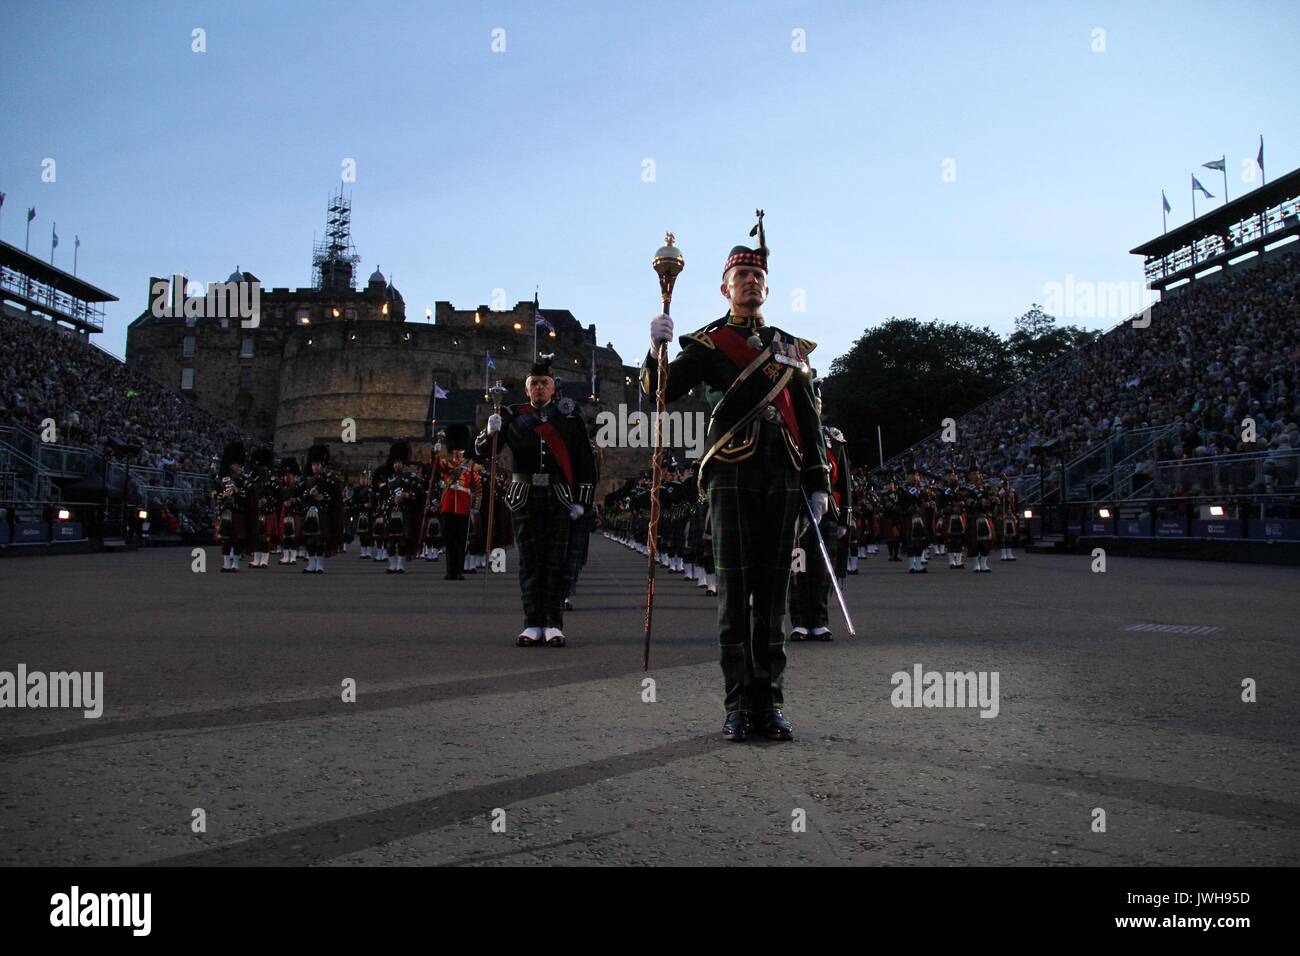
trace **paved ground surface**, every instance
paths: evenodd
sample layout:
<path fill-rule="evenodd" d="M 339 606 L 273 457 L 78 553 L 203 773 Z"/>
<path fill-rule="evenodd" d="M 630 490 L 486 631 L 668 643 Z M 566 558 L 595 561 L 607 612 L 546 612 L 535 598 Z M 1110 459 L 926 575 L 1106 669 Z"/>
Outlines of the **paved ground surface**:
<path fill-rule="evenodd" d="M 652 668 L 657 701 L 643 702 L 640 644 L 644 558 L 596 536 L 562 649 L 515 649 L 520 620 L 514 573 L 443 582 L 440 562 L 397 577 L 350 554 L 333 560 L 325 577 L 280 567 L 225 576 L 212 549 L 206 574 L 192 573 L 187 550 L 0 560 L 0 669 L 104 671 L 106 709 L 98 721 L 69 710 L 0 710 L 0 863 L 5 864 L 821 864 L 1279 864 L 1300 862 L 1299 575 L 1295 569 L 1112 558 L 1105 574 L 1092 574 L 1088 557 L 1025 556 L 986 575 L 948 571 L 941 556 L 922 577 L 875 556 L 847 586 L 860 637 L 791 647 L 786 709 L 797 731 L 794 743 L 723 743 L 713 600 L 675 576 L 661 577 Z M 891 675 L 920 663 L 926 670 L 999 672 L 999 715 L 984 720 L 975 709 L 893 708 Z M 1218 627 L 1199 634 L 1126 630 L 1142 623 Z M 1258 703 L 1242 703 L 1242 679 L 1257 681 Z M 193 809 L 206 811 L 207 833 L 191 832 Z M 343 679 L 356 680 L 357 702 L 341 701 Z M 1092 832 L 1095 807 L 1106 811 L 1106 832 Z M 489 826 L 495 808 L 506 811 L 504 833 Z"/>

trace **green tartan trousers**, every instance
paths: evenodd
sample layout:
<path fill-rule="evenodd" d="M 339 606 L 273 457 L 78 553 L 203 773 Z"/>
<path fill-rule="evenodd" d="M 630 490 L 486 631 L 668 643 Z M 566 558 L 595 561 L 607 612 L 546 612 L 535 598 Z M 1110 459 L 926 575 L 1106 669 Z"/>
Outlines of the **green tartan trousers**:
<path fill-rule="evenodd" d="M 784 450 L 779 425 L 763 423 L 754 455 L 735 463 L 712 461 L 706 466 L 710 522 L 718 586 L 718 634 L 726 713 L 766 711 L 783 708 L 783 676 L 786 664 L 784 623 L 796 519 L 803 505 L 799 476 Z"/>

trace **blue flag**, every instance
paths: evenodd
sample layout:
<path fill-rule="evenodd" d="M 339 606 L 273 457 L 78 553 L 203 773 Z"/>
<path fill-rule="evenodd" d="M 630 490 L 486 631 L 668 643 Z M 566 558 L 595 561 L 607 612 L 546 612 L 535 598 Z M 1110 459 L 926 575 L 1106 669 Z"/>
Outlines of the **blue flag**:
<path fill-rule="evenodd" d="M 485 351 L 485 355 L 486 365 L 488 369 L 495 370 L 495 365 L 491 356 L 489 352 Z"/>
<path fill-rule="evenodd" d="M 1202 167 L 1220 171 L 1225 171 L 1225 163 L 1226 157 L 1219 160 L 1205 163 Z"/>
<path fill-rule="evenodd" d="M 1171 211 L 1171 206 L 1163 190 L 1162 191 L 1162 199 L 1163 209 L 1165 213 Z"/>
<path fill-rule="evenodd" d="M 1213 194 L 1208 192 L 1203 185 L 1202 186 L 1193 174 L 1192 177 L 1192 187 L 1194 190 L 1198 190 L 1207 198 L 1214 198 Z"/>
<path fill-rule="evenodd" d="M 435 384 L 434 393 L 434 397 L 438 399 L 444 399 L 448 398 L 448 394 L 445 390 Z"/>

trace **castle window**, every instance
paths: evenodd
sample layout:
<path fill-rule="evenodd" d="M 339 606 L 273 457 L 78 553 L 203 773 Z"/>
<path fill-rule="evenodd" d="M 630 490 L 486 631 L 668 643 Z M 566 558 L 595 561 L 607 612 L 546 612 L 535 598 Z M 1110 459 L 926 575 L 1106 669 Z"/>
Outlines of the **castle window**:
<path fill-rule="evenodd" d="M 246 337 L 242 340 L 240 358 L 252 358 L 254 354 L 254 340 L 250 337 Z"/>
<path fill-rule="evenodd" d="M 183 343 L 182 356 L 185 358 L 190 358 L 194 356 L 196 345 L 196 336 L 184 336 Z"/>
<path fill-rule="evenodd" d="M 295 320 L 297 324 L 302 325 L 310 324 L 311 318 L 311 309 L 297 309 Z"/>
<path fill-rule="evenodd" d="M 345 310 L 345 319 L 350 322 L 357 320 L 357 313 L 355 308 L 349 308 Z"/>
<path fill-rule="evenodd" d="M 182 368 L 181 385 L 181 390 L 192 390 L 194 385 L 194 369 L 191 367 Z"/>

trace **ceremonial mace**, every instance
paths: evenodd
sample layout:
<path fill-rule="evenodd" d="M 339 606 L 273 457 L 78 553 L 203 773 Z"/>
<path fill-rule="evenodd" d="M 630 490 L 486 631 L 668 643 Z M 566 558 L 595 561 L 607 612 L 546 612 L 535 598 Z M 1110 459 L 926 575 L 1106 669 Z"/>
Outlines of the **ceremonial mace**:
<path fill-rule="evenodd" d="M 488 561 L 488 566 L 485 570 L 483 590 L 483 599 L 486 603 L 486 579 L 491 572 L 492 548 L 492 535 L 494 523 L 495 483 L 495 472 L 497 461 L 497 444 L 499 432 L 494 432 L 491 437 L 491 452 L 487 493 L 489 497 L 487 521 L 485 535 L 485 551 Z M 495 414 L 499 415 L 502 395 L 506 390 L 501 381 L 497 380 L 496 384 L 489 389 Z"/>
<path fill-rule="evenodd" d="M 650 511 L 647 539 L 649 557 L 644 626 L 643 670 L 648 671 L 657 550 L 657 534 L 660 512 L 660 492 L 662 480 L 663 427 L 668 376 L 667 343 L 663 342 L 657 345 L 657 369 L 655 441 L 652 452 L 652 481 L 650 495 Z M 659 278 L 664 315 L 669 315 L 672 293 L 676 278 L 684 267 L 684 257 L 675 244 L 675 236 L 669 231 L 665 237 L 665 245 L 656 252 L 652 264 Z"/>

